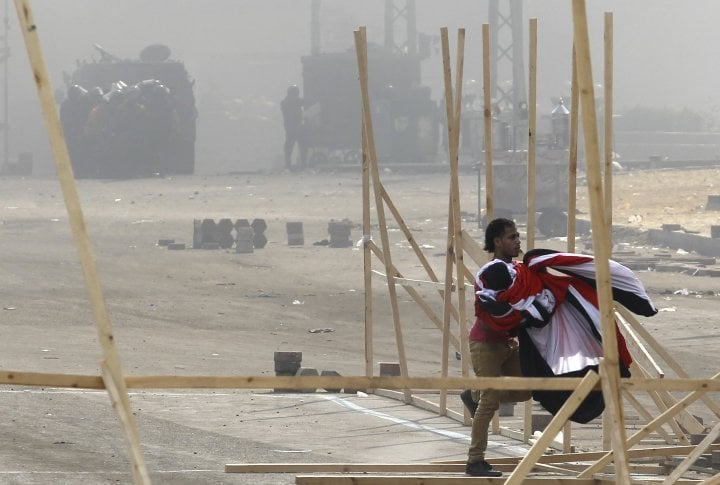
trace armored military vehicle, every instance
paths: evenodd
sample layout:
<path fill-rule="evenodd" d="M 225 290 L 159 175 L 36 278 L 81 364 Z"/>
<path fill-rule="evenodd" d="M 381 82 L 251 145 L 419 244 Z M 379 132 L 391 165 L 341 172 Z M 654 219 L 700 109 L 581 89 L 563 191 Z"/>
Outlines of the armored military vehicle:
<path fill-rule="evenodd" d="M 195 164 L 196 109 L 193 90 L 194 84 L 182 62 L 170 60 L 171 51 L 167 46 L 156 44 L 143 48 L 138 59 L 124 60 L 95 45 L 100 54 L 100 59 L 78 63 L 73 74 L 66 74 L 67 95 L 60 107 L 61 119 L 75 174 L 77 178 L 127 178 L 177 174 L 193 174 Z"/>

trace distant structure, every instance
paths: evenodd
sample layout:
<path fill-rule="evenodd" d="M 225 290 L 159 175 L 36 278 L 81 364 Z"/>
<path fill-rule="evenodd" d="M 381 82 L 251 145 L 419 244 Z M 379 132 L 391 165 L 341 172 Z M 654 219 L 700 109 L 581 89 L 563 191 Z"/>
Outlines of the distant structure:
<path fill-rule="evenodd" d="M 75 176 L 81 178 L 122 178 L 145 177 L 156 175 L 193 174 L 195 165 L 196 109 L 193 89 L 194 85 L 182 62 L 170 60 L 171 52 L 166 45 L 156 44 L 145 47 L 136 60 L 123 60 L 95 43 L 95 48 L 102 56 L 96 61 L 78 63 L 77 69 L 66 78 L 67 96 L 60 106 L 61 117 Z"/>

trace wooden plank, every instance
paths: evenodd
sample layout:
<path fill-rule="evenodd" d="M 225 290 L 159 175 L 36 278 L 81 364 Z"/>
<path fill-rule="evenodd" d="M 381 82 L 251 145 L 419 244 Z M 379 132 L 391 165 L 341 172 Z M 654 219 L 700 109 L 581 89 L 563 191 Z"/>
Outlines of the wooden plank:
<path fill-rule="evenodd" d="M 654 418 L 641 403 L 629 392 L 625 392 L 624 396 L 628 401 L 638 412 L 646 421 L 650 421 Z M 665 441 L 668 444 L 673 444 L 674 440 L 662 427 L 658 427 L 656 431 Z"/>
<path fill-rule="evenodd" d="M 418 306 L 423 310 L 428 317 L 439 329 L 443 330 L 443 322 L 435 313 L 427 303 L 412 286 L 403 285 L 403 287 L 406 291 L 413 299 Z M 375 245 L 371 240 L 368 244 L 373 252 L 380 260 L 384 265 L 384 255 L 381 249 Z M 460 350 L 460 340 L 455 335 L 451 334 L 448 336 L 450 342 L 456 350 Z M 393 266 L 393 270 L 395 273 L 395 277 L 402 277 L 402 274 Z"/>
<path fill-rule="evenodd" d="M 415 473 L 447 472 L 464 473 L 465 464 L 423 464 L 401 463 L 245 463 L 243 464 L 226 464 L 224 468 L 225 473 L 253 474 L 258 473 L 315 473 L 319 472 L 330 473 Z"/>
<path fill-rule="evenodd" d="M 536 131 L 537 123 L 537 18 L 529 18 L 529 85 L 528 109 L 528 143 L 527 166 L 527 215 L 526 238 L 526 250 L 530 250 L 534 248 L 535 243 L 536 221 L 536 157 L 537 135 Z"/>
<path fill-rule="evenodd" d="M 363 260 L 364 282 L 364 334 L 365 356 L 365 376 L 372 376 L 374 372 L 373 327 L 372 284 L 371 278 L 372 262 L 372 254 L 368 243 L 371 237 L 371 225 L 370 180 L 370 162 L 367 145 L 367 137 L 363 117 L 362 124 L 362 177 L 363 217 Z"/>
<path fill-rule="evenodd" d="M 436 389 L 461 390 L 466 388 L 508 390 L 574 390 L 581 380 L 577 378 L 483 377 L 412 377 L 348 376 L 301 376 L 233 375 L 217 376 L 189 375 L 185 376 L 171 375 L 155 375 L 135 376 L 125 375 L 126 387 L 137 389 L 193 389 L 200 388 L 213 389 L 334 388 L 350 387 L 354 388 L 419 389 Z M 102 378 L 98 376 L 8 371 L 0 370 L 0 384 L 8 384 L 32 386 L 103 389 Z M 684 391 L 693 390 L 697 393 L 720 392 L 720 382 L 717 378 L 707 379 L 672 379 L 650 380 L 634 379 L 623 379 L 621 388 L 634 390 L 659 389 L 673 391 Z"/>
<path fill-rule="evenodd" d="M 619 312 L 615 311 L 615 317 L 626 339 L 630 351 L 635 361 L 642 359 L 645 365 L 653 370 L 653 377 L 662 378 L 666 375 L 664 372 L 647 349 L 633 328 L 623 316 Z"/>
<path fill-rule="evenodd" d="M 612 12 L 604 12 L 604 19 L 604 128 L 604 170 L 605 174 L 604 183 L 605 219 L 606 231 L 612 235 L 613 193 L 612 189 L 613 175 L 612 159 L 613 149 L 613 133 L 612 129 L 613 103 L 613 17 Z M 612 252 L 612 239 L 608 238 L 608 250 Z"/>
<path fill-rule="evenodd" d="M 661 457 L 688 455 L 696 446 L 667 446 L 665 447 L 638 448 L 628 450 L 628 457 L 632 459 L 649 459 Z M 536 462 L 549 464 L 556 463 L 576 463 L 596 461 L 606 455 L 606 451 L 596 451 L 592 452 L 579 452 L 575 453 L 543 455 L 538 458 Z M 492 466 L 503 464 L 517 464 L 524 457 L 505 457 L 501 458 L 485 458 Z M 709 446 L 708 452 L 716 451 L 720 451 L 720 442 Z M 466 460 L 452 460 L 434 463 L 452 463 L 463 464 Z"/>
<path fill-rule="evenodd" d="M 461 482 L 479 485 L 486 484 L 504 484 L 504 478 L 495 478 L 460 476 L 448 477 L 428 475 L 405 476 L 391 475 L 379 475 L 373 476 L 349 474 L 345 475 L 297 475 L 295 483 L 299 485 L 446 485 Z M 533 477 L 524 479 L 523 485 L 616 485 L 615 478 L 601 479 L 581 479 L 566 477 L 559 477 L 537 478 Z"/>
<path fill-rule="evenodd" d="M 679 425 L 680 418 L 685 413 L 690 414 L 683 410 L 676 418 L 670 420 L 668 424 L 674 432 L 679 444 L 689 445 L 690 444 L 689 440 Z M 660 392 L 656 391 L 647 391 L 659 411 L 662 412 L 666 411 L 669 406 L 664 399 L 660 396 Z M 631 371 L 637 375 L 638 373 L 640 377 L 649 377 L 646 371 L 638 362 L 633 362 L 630 367 Z M 673 403 L 678 402 L 669 393 L 665 393 L 672 399 Z M 627 392 L 627 394 L 632 395 L 631 393 Z"/>
<path fill-rule="evenodd" d="M 461 351 L 463 358 L 461 359 L 462 375 L 467 376 L 470 371 L 470 359 L 467 324 L 465 271 L 462 231 L 461 212 L 459 186 L 459 161 L 458 157 L 460 136 L 464 59 L 465 29 L 459 28 L 457 34 L 456 72 L 454 99 L 454 122 L 455 130 L 453 142 L 454 148 L 454 156 L 450 160 L 450 193 L 452 209 L 451 213 L 453 221 L 452 230 L 455 261 L 457 292 L 457 304 L 459 328 L 461 343 Z M 444 362 L 448 361 L 448 355 L 444 354 Z"/>
<path fill-rule="evenodd" d="M 459 126 L 460 120 L 458 112 L 460 108 L 458 87 L 453 94 L 450 60 L 448 30 L 444 26 L 441 30 L 441 46 L 442 52 L 448 150 L 448 157 L 451 167 L 450 181 L 451 185 L 448 202 L 448 216 L 446 242 L 445 275 L 445 289 L 443 295 L 443 317 L 441 359 L 441 374 L 444 378 L 448 374 L 450 322 L 450 314 L 452 306 L 452 296 L 450 292 L 450 287 L 453 276 L 453 266 L 457 261 L 456 253 L 458 249 L 455 238 L 456 226 L 454 195 L 452 188 L 454 183 L 452 169 L 453 161 L 457 167 L 459 140 Z M 462 355 L 462 375 L 467 377 L 469 369 L 469 352 L 467 346 L 467 339 L 461 330 L 460 335 L 460 351 Z M 458 316 L 457 320 L 461 329 L 464 324 L 464 277 L 458 268 L 459 279 L 463 280 L 458 282 L 458 290 L 462 284 L 463 292 L 462 297 L 458 296 L 458 304 L 463 303 L 463 308 L 458 307 Z M 461 36 L 458 31 L 458 59 L 462 60 L 460 41 L 464 49 L 464 29 Z M 446 409 L 446 395 L 441 393 L 440 400 L 441 408 Z M 465 414 L 465 422 L 469 423 L 469 416 Z M 462 62 L 457 67 L 459 73 L 462 68 Z"/>
<path fill-rule="evenodd" d="M 395 337 L 399 363 L 402 376 L 408 376 L 407 361 L 398 305 L 396 288 L 393 282 L 391 253 L 380 180 L 375 145 L 369 96 L 367 46 L 366 29 L 362 27 L 354 33 L 362 99 L 362 110 L 364 130 L 366 134 L 368 151 L 370 160 L 370 169 L 378 223 L 380 232 L 383 251 L 385 257 L 384 262 Z M 406 402 L 410 399 L 409 390 L 405 390 Z"/>
<path fill-rule="evenodd" d="M 680 378 L 690 379 L 689 375 L 664 347 L 655 339 L 651 333 L 647 331 L 631 312 L 619 304 L 616 308 L 631 325 L 653 349 L 670 367 Z M 701 401 L 718 417 L 720 417 L 720 404 L 713 400 L 708 396 L 703 396 Z M 689 432 L 696 433 L 703 432 L 693 430 L 693 428 L 686 426 Z"/>
<path fill-rule="evenodd" d="M 484 121 L 485 167 L 486 203 L 486 211 L 485 218 L 486 222 L 490 222 L 494 216 L 494 207 L 493 168 L 492 110 L 490 60 L 490 39 L 489 24 L 485 22 L 482 26 L 483 64 L 483 87 Z"/>
<path fill-rule="evenodd" d="M 487 253 L 483 251 L 482 246 L 469 234 L 464 230 L 462 231 L 463 239 L 463 248 L 465 252 L 469 255 L 477 267 L 484 265 L 488 261 L 488 257 Z M 474 282 L 474 276 L 473 279 Z"/>
<path fill-rule="evenodd" d="M 720 483 L 720 473 L 717 473 L 710 478 L 702 482 L 702 485 L 719 485 Z"/>
<path fill-rule="evenodd" d="M 612 446 L 617 452 L 615 459 L 617 479 L 622 483 L 630 483 L 625 445 L 625 425 L 622 404 L 619 399 L 620 391 L 619 356 L 613 316 L 613 303 L 609 265 L 611 232 L 607 230 L 605 208 L 603 201 L 604 194 L 600 172 L 597 124 L 586 9 L 585 0 L 572 0 L 574 38 L 576 50 L 578 83 L 582 108 L 588 194 L 590 205 L 593 246 L 595 253 L 596 283 L 603 340 L 603 359 L 601 363 L 602 385 L 607 414 L 612 421 L 611 438 Z"/>
<path fill-rule="evenodd" d="M 621 448 L 628 449 L 638 443 L 665 422 L 676 414 L 681 410 L 686 408 L 695 401 L 702 395 L 702 391 L 694 391 L 686 396 L 646 425 L 640 430 L 631 436 Z M 597 460 L 595 464 L 589 467 L 578 476 L 582 478 L 590 477 L 594 473 L 608 463 L 613 459 L 613 451 L 610 451 L 603 457 Z M 714 376 L 714 379 L 720 378 L 720 372 Z"/>
<path fill-rule="evenodd" d="M 150 483 L 140 444 L 139 436 L 125 386 L 120 358 L 114 343 L 114 336 L 103 294 L 98 271 L 87 231 L 68 151 L 61 124 L 52 87 L 45 63 L 36 25 L 29 0 L 15 0 L 17 14 L 37 90 L 42 112 L 49 138 L 57 173 L 77 250 L 101 348 L 103 355 L 104 377 L 112 401 L 120 418 L 130 455 L 132 472 L 135 483 L 141 484 Z"/>
<path fill-rule="evenodd" d="M 567 218 L 568 222 L 567 233 L 567 252 L 575 252 L 576 226 L 577 190 L 577 177 L 578 143 L 579 109 L 579 97 L 577 83 L 577 69 L 575 47 L 573 43 L 572 56 L 571 105 L 570 112 L 569 154 L 568 157 L 568 206 Z"/>
<path fill-rule="evenodd" d="M 542 455 L 554 438 L 561 430 L 565 423 L 595 386 L 600 379 L 597 373 L 591 371 L 583 378 L 581 383 L 569 397 L 556 414 L 543 432 L 541 436 L 528 452 L 515 469 L 505 483 L 508 485 L 518 485 L 523 483 L 533 466 Z"/>
<path fill-rule="evenodd" d="M 720 435 L 720 423 L 716 423 L 712 429 L 708 434 L 687 457 L 687 458 L 680 463 L 667 478 L 664 482 L 664 485 L 670 485 L 676 482 L 680 477 L 705 451 Z"/>
<path fill-rule="evenodd" d="M 425 287 L 440 288 L 444 288 L 445 284 L 444 282 L 406 278 L 394 277 L 394 283 L 402 286 Z M 381 278 L 386 279 L 387 276 L 383 273 L 376 270 L 372 270 L 372 274 Z M 454 291 L 455 286 L 454 283 L 451 287 L 451 291 Z"/>
<path fill-rule="evenodd" d="M 135 428 L 134 420 L 132 410 L 123 404 L 123 392 L 127 399 L 127 392 L 125 388 L 121 389 L 116 386 L 116 381 L 111 370 L 106 362 L 101 362 L 101 369 L 102 376 L 113 407 L 117 413 L 129 445 L 130 453 L 132 453 L 131 460 L 133 467 L 137 467 L 137 464 L 144 464 L 141 447 L 132 445 L 131 440 L 134 438 L 126 431 Z M 151 484 L 150 479 L 146 469 L 140 470 L 134 471 L 135 482 L 139 484 Z"/>

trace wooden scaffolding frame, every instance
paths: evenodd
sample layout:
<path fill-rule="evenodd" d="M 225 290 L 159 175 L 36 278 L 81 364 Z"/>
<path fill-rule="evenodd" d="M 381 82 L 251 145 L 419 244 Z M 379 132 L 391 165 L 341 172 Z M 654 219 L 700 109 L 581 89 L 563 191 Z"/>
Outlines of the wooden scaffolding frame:
<path fill-rule="evenodd" d="M 75 182 L 29 0 L 14 0 L 37 89 L 75 242 L 78 252 L 103 354 L 100 376 L 22 372 L 0 370 L 0 384 L 95 389 L 106 389 L 121 422 L 136 485 L 150 483 L 126 389 L 133 388 L 185 388 L 290 389 L 350 387 L 370 389 L 402 389 L 405 402 L 412 400 L 412 389 L 441 390 L 439 410 L 446 410 L 446 391 L 468 388 L 573 390 L 572 395 L 525 457 L 488 460 L 499 469 L 512 473 L 507 479 L 474 479 L 474 483 L 602 483 L 632 483 L 631 472 L 649 473 L 649 464 L 632 464 L 630 460 L 669 456 L 686 456 L 664 483 L 698 483 L 680 478 L 700 454 L 720 449 L 714 442 L 720 433 L 720 425 L 715 425 L 698 445 L 687 445 L 683 433 L 700 426 L 685 409 L 700 398 L 716 416 L 720 416 L 720 408 L 706 393 L 720 391 L 720 373 L 710 379 L 691 379 L 679 365 L 624 308 L 613 309 L 608 283 L 609 235 L 608 192 L 610 171 L 607 167 L 604 189 L 600 174 L 589 46 L 584 0 L 573 0 L 573 12 L 575 47 L 573 109 L 578 98 L 582 106 L 593 229 L 604 336 L 605 358 L 598 374 L 592 373 L 583 378 L 471 378 L 464 363 L 461 377 L 448 377 L 446 364 L 450 345 L 460 350 L 467 363 L 465 299 L 465 279 L 473 280 L 463 261 L 464 253 L 470 255 L 477 265 L 484 260 L 481 249 L 461 228 L 457 174 L 464 31 L 459 31 L 456 82 L 452 91 L 446 28 L 442 32 L 451 179 L 449 203 L 446 273 L 441 283 L 425 260 L 423 264 L 444 303 L 443 319 L 435 315 L 414 287 L 417 281 L 405 279 L 392 262 L 384 212 L 385 203 L 422 261 L 422 252 L 381 183 L 377 168 L 367 90 L 367 47 L 364 27 L 355 33 L 361 89 L 363 94 L 363 198 L 366 209 L 363 216 L 366 295 L 366 376 L 313 376 L 291 377 L 245 376 L 124 376 L 89 239 Z M 443 484 L 467 478 L 420 474 L 463 471 L 463 463 L 441 463 L 423 465 L 323 464 L 252 464 L 226 465 L 225 471 L 239 473 L 264 473 L 343 472 L 338 475 L 297 475 L 296 484 L 384 483 Z M 399 283 L 443 332 L 444 371 L 440 378 L 408 376 L 395 288 Z M 600 386 L 610 411 L 612 451 L 543 455 L 547 445 L 588 392 Z M 401 366 L 401 377 L 372 376 L 372 349 L 371 252 L 382 262 L 393 309 L 393 320 Z M 627 333 L 641 337 L 679 377 L 665 379 L 663 369 L 637 338 L 639 377 L 619 380 L 613 326 L 616 315 Z M 620 395 L 636 391 L 649 391 L 660 411 L 640 431 L 626 439 Z M 644 437 L 668 424 L 665 436 L 681 441 L 681 445 L 646 449 L 633 447 Z M 381 231 L 381 248 L 371 240 L 369 204 L 371 178 Z M 487 147 L 491 147 L 489 94 L 487 81 L 484 88 Z M 492 215 L 492 184 L 487 185 L 487 211 Z M 450 332 L 451 318 L 459 323 L 459 337 Z M 487 148 L 487 175 L 492 173 L 491 148 Z M 484 51 L 488 51 L 488 25 L 483 26 Z M 720 483 L 720 473 L 704 481 L 707 485 Z M 670 392 L 691 391 L 678 401 Z M 578 108 L 571 110 L 576 131 Z M 452 306 L 452 292 L 458 295 L 457 307 Z M 382 473 L 413 474 L 387 476 Z M 527 476 L 536 470 L 541 476 Z M 486 82 L 490 63 L 485 68 Z"/>

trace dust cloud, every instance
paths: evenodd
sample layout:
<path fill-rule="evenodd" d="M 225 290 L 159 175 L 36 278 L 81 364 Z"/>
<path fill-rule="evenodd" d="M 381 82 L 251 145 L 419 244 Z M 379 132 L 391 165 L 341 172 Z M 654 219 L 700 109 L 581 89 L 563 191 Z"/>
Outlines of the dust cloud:
<path fill-rule="evenodd" d="M 31 3 L 54 88 L 60 96 L 66 89 L 63 76 L 72 72 L 78 61 L 99 59 L 94 43 L 123 59 L 136 59 L 144 46 L 161 42 L 172 49 L 171 59 L 183 61 L 194 80 L 198 111 L 197 174 L 277 168 L 282 165 L 282 122 L 278 104 L 290 84 L 302 85 L 301 57 L 311 52 L 311 0 L 153 0 L 98 1 L 94 0 L 35 0 Z M 615 112 L 640 105 L 681 109 L 686 107 L 716 115 L 718 69 L 714 50 L 720 33 L 711 20 L 720 17 L 720 1 L 637 0 L 633 2 L 590 0 L 588 10 L 596 82 L 602 83 L 603 11 L 614 12 L 615 52 Z M 54 168 L 13 4 L 9 2 L 8 20 L 10 53 L 8 71 L 10 139 L 9 148 L 11 159 L 21 152 L 33 152 L 36 173 L 53 174 Z M 488 21 L 488 3 L 475 0 L 417 0 L 417 31 L 432 37 L 431 56 L 422 63 L 422 83 L 431 87 L 434 101 L 443 98 L 442 67 L 438 44 L 439 28 L 447 26 L 454 41 L 455 28 L 466 27 L 465 80 L 481 79 L 481 25 Z M 570 0 L 524 1 L 524 19 L 539 18 L 538 114 L 548 113 L 553 107 L 549 99 L 569 93 L 572 18 Z M 385 0 L 335 0 L 320 2 L 320 52 L 341 52 L 353 48 L 352 30 L 363 24 L 368 27 L 369 42 L 383 43 Z"/>

